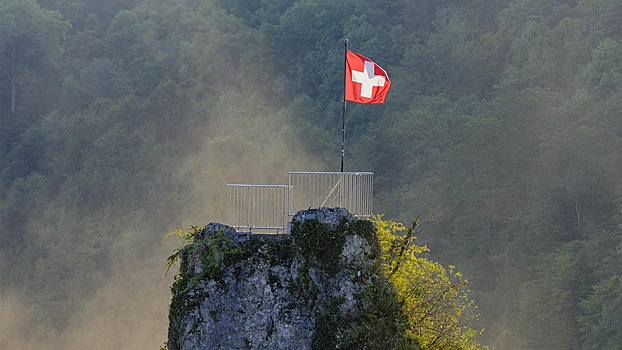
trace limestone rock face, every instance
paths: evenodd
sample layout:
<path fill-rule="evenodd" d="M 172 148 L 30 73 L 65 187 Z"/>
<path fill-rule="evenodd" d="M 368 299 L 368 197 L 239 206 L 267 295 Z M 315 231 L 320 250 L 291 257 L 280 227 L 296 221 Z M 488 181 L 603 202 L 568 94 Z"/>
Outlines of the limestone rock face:
<path fill-rule="evenodd" d="M 292 220 L 292 235 L 280 238 L 254 237 L 243 243 L 233 243 L 236 233 L 236 229 L 216 223 L 208 224 L 194 237 L 194 243 L 180 251 L 180 272 L 172 288 L 173 296 L 169 312 L 169 330 L 168 349 L 311 349 L 313 343 L 321 343 L 321 329 L 327 325 L 320 323 L 337 315 L 353 315 L 362 307 L 356 299 L 363 288 L 370 285 L 374 251 L 367 239 L 351 230 L 352 223 L 358 221 L 347 210 L 338 208 L 321 208 L 298 212 Z M 324 238 L 316 235 L 326 235 L 327 247 L 322 246 Z"/>
<path fill-rule="evenodd" d="M 321 224 L 328 225 L 329 227 L 333 227 L 339 224 L 343 220 L 349 221 L 358 220 L 345 208 L 339 208 L 321 207 L 323 208 L 315 209 L 301 210 L 294 215 L 292 219 L 292 223 L 302 223 L 307 220 L 315 219 Z"/>

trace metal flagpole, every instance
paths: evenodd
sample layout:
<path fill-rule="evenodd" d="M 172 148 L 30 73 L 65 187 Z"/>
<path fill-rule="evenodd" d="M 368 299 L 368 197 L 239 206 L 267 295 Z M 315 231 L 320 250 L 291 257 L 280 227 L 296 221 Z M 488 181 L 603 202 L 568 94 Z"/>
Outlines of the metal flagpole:
<path fill-rule="evenodd" d="M 348 41 L 347 37 L 344 41 L 344 49 L 345 47 L 344 56 L 344 81 L 343 102 L 342 125 L 342 132 L 341 155 L 341 172 L 344 173 L 344 157 L 345 153 L 344 149 L 345 145 L 345 131 L 346 109 L 346 87 L 347 81 L 346 83 L 347 75 L 346 71 L 347 69 L 347 61 Z"/>

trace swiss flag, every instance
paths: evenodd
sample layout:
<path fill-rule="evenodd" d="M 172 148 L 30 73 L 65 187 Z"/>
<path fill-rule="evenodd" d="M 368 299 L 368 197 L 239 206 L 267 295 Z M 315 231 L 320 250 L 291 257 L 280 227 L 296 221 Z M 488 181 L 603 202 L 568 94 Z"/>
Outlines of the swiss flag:
<path fill-rule="evenodd" d="M 348 49 L 346 53 L 345 92 L 345 100 L 363 104 L 383 104 L 391 85 L 391 83 L 386 71 L 369 59 Z"/>

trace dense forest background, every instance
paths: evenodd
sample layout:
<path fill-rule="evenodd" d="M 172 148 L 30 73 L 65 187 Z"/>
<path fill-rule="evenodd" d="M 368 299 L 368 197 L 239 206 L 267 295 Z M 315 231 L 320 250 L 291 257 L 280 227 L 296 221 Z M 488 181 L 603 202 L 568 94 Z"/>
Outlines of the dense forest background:
<path fill-rule="evenodd" d="M 431 221 L 418 241 L 429 246 L 434 260 L 454 265 L 467 277 L 486 332 L 481 342 L 493 349 L 614 349 L 622 343 L 622 2 L 618 0 L 340 0 L 0 0 L 0 348 L 71 348 L 156 348 L 165 342 L 170 279 L 164 279 L 165 261 L 176 243 L 162 238 L 168 231 L 223 219 L 225 182 L 285 183 L 287 171 L 339 171 L 344 38 L 350 39 L 350 49 L 371 58 L 388 72 L 393 85 L 384 106 L 348 105 L 345 171 L 375 171 L 375 212 L 405 223 L 424 212 Z"/>

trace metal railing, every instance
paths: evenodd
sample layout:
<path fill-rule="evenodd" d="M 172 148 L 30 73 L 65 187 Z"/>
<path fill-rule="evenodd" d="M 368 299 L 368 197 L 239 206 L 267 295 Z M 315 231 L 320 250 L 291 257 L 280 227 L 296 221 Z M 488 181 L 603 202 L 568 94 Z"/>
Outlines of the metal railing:
<path fill-rule="evenodd" d="M 289 172 L 289 216 L 294 215 L 297 211 L 310 208 L 317 208 L 326 206 L 347 208 L 350 213 L 356 216 L 363 217 L 369 217 L 372 215 L 373 201 L 373 172 Z"/>
<path fill-rule="evenodd" d="M 373 172 L 289 172 L 288 179 L 289 185 L 228 184 L 227 184 L 229 199 L 228 224 L 238 229 L 243 228 L 251 230 L 285 232 L 287 228 L 288 216 L 293 216 L 298 211 L 310 208 L 331 207 L 337 207 L 346 208 L 353 215 L 360 217 L 368 217 L 372 216 L 373 200 Z"/>
<path fill-rule="evenodd" d="M 287 207 L 289 202 L 288 198 L 289 194 L 289 185 L 267 185 L 245 184 L 227 184 L 229 199 L 228 223 L 237 228 L 246 228 L 250 230 L 255 229 L 261 230 L 284 231 L 286 227 L 286 219 L 288 212 Z"/>

